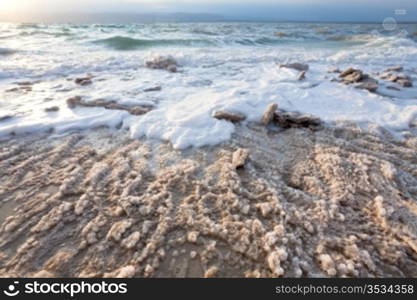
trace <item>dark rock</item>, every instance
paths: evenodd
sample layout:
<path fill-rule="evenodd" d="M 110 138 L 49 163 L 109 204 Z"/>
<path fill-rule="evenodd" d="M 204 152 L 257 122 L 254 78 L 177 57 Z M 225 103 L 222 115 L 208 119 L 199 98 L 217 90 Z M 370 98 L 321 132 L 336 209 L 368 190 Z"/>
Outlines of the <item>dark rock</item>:
<path fill-rule="evenodd" d="M 150 92 L 161 91 L 162 89 L 162 87 L 160 86 L 156 86 L 154 87 L 149 88 L 142 90 L 145 92 Z"/>
<path fill-rule="evenodd" d="M 301 114 L 297 112 L 289 112 L 279 111 L 274 114 L 274 121 L 276 124 L 278 126 L 285 129 L 294 128 L 308 128 L 315 131 L 323 128 L 323 122 L 319 118 L 311 115 Z"/>
<path fill-rule="evenodd" d="M 54 112 L 59 111 L 59 107 L 57 106 L 53 106 L 51 107 L 45 108 L 45 111 L 48 112 Z"/>
<path fill-rule="evenodd" d="M 0 122 L 3 121 L 9 120 L 10 119 L 14 117 L 13 115 L 4 115 L 0 116 Z"/>
<path fill-rule="evenodd" d="M 391 90 L 400 91 L 401 89 L 397 87 L 393 86 L 386 86 L 387 89 Z"/>
<path fill-rule="evenodd" d="M 75 81 L 76 84 L 83 86 L 91 85 L 92 83 L 91 77 L 86 77 L 82 78 L 76 78 Z"/>

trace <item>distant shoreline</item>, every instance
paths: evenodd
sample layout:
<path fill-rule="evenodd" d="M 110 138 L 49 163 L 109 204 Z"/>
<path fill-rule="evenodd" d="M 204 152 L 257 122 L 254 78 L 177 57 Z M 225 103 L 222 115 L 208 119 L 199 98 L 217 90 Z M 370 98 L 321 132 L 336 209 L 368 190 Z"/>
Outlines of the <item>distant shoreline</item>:
<path fill-rule="evenodd" d="M 217 14 L 203 13 L 157 13 L 135 14 L 111 13 L 104 13 L 82 14 L 75 13 L 73 14 L 40 14 L 28 15 L 24 17 L 18 17 L 7 14 L 0 14 L 0 23 L 86 23 L 86 24 L 93 23 L 124 23 L 122 24 L 131 23 L 300 23 L 304 24 L 308 23 L 321 24 L 378 24 L 383 22 L 383 20 L 366 21 L 332 20 L 328 21 L 324 20 L 297 20 L 291 19 L 287 20 L 283 19 L 273 19 L 257 20 L 241 18 L 236 18 L 229 16 L 225 16 Z M 399 21 L 398 19 L 397 24 L 416 24 L 417 20 Z"/>

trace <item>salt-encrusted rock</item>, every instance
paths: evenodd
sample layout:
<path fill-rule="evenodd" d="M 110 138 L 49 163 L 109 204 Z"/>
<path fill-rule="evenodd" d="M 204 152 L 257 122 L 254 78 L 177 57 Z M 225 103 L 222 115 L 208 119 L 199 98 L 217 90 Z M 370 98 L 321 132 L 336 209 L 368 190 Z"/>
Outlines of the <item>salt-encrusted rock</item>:
<path fill-rule="evenodd" d="M 53 106 L 51 107 L 45 108 L 45 112 L 54 112 L 59 111 L 59 107 L 57 106 Z"/>
<path fill-rule="evenodd" d="M 204 275 L 205 278 L 212 278 L 216 277 L 219 270 L 217 266 L 212 266 L 207 270 L 206 271 Z"/>
<path fill-rule="evenodd" d="M 134 276 L 136 272 L 136 268 L 132 265 L 127 265 L 129 266 L 125 266 L 113 272 L 109 273 L 105 273 L 103 277 L 106 278 L 130 278 L 134 277 Z"/>
<path fill-rule="evenodd" d="M 122 239 L 121 245 L 125 248 L 130 249 L 134 248 L 139 241 L 141 236 L 140 232 L 136 231 L 135 231 L 126 238 L 123 241 Z"/>
<path fill-rule="evenodd" d="M 279 277 L 284 275 L 284 271 L 282 267 L 281 266 L 281 262 L 286 260 L 288 255 L 286 251 L 282 248 L 280 248 L 268 255 L 267 260 L 267 264 L 271 271 L 274 275 L 275 276 Z"/>
<path fill-rule="evenodd" d="M 128 110 L 130 114 L 135 115 L 141 115 L 145 114 L 151 110 L 149 108 L 145 108 L 140 106 L 137 106 L 129 108 L 129 110 Z"/>
<path fill-rule="evenodd" d="M 353 83 L 361 81 L 364 77 L 364 75 L 362 71 L 356 69 L 350 68 L 340 74 L 339 77 L 342 78 L 345 83 Z"/>
<path fill-rule="evenodd" d="M 32 275 L 31 277 L 34 278 L 54 278 L 57 276 L 52 273 L 46 270 L 41 270 L 33 274 Z"/>
<path fill-rule="evenodd" d="M 298 76 L 298 80 L 301 81 L 305 79 L 306 77 L 306 71 L 302 71 Z"/>
<path fill-rule="evenodd" d="M 156 87 L 147 88 L 142 91 L 146 92 L 150 92 L 161 91 L 162 89 L 162 87 L 160 86 L 154 86 Z"/>
<path fill-rule="evenodd" d="M 217 119 L 222 120 L 226 120 L 232 122 L 240 122 L 246 119 L 246 116 L 237 113 L 233 113 L 222 111 L 215 111 L 212 116 Z"/>
<path fill-rule="evenodd" d="M 168 71 L 172 73 L 176 73 L 178 70 L 176 65 L 172 64 L 173 65 L 169 65 L 166 69 Z"/>
<path fill-rule="evenodd" d="M 397 83 L 403 87 L 412 87 L 413 85 L 411 80 L 409 76 L 402 74 L 384 73 L 380 76 L 381 79 Z"/>
<path fill-rule="evenodd" d="M 75 83 L 79 85 L 84 86 L 92 84 L 92 79 L 91 81 L 92 77 L 90 76 L 87 77 L 77 78 L 74 80 Z"/>
<path fill-rule="evenodd" d="M 340 69 L 335 67 L 331 68 L 328 70 L 328 73 L 341 73 Z"/>
<path fill-rule="evenodd" d="M 274 114 L 274 121 L 276 125 L 285 129 L 294 128 L 308 128 L 313 130 L 317 130 L 321 129 L 323 124 L 321 120 L 317 117 L 310 115 L 305 114 L 305 115 L 301 114 L 297 112 L 289 112 L 279 111 Z"/>
<path fill-rule="evenodd" d="M 262 125 L 267 126 L 272 120 L 276 111 L 277 111 L 278 107 L 279 106 L 275 103 L 270 103 L 267 108 L 262 117 L 261 122 Z"/>
<path fill-rule="evenodd" d="M 145 66 L 148 68 L 153 69 L 162 69 L 166 70 L 170 72 L 177 72 L 178 63 L 177 63 L 175 59 L 169 56 L 158 56 L 156 57 L 155 57 L 151 60 L 145 62 Z"/>
<path fill-rule="evenodd" d="M 132 220 L 124 220 L 122 221 L 121 221 L 114 223 L 108 232 L 107 237 L 108 240 L 112 239 L 116 241 L 120 241 L 123 234 L 126 230 L 132 226 Z"/>
<path fill-rule="evenodd" d="M 294 69 L 301 72 L 302 71 L 307 71 L 309 70 L 309 66 L 308 64 L 296 63 L 290 63 L 288 64 L 280 64 L 279 67 L 282 68 L 289 68 Z"/>
<path fill-rule="evenodd" d="M 187 238 L 188 242 L 195 243 L 196 243 L 199 235 L 199 232 L 195 231 L 191 231 L 193 232 L 189 232 L 187 236 Z"/>
<path fill-rule="evenodd" d="M 245 164 L 249 157 L 249 150 L 247 149 L 240 148 L 234 152 L 232 156 L 232 163 L 233 167 L 237 169 L 238 168 L 244 167 Z"/>
<path fill-rule="evenodd" d="M 400 80 L 395 81 L 403 87 L 412 87 L 413 85 L 411 81 L 412 80 L 404 79 L 398 79 Z"/>
<path fill-rule="evenodd" d="M 73 96 L 75 97 L 68 98 L 66 101 L 69 108 L 74 108 L 82 102 L 82 98 L 79 96 Z"/>
<path fill-rule="evenodd" d="M 344 71 L 340 73 L 339 77 L 343 78 L 355 72 L 360 71 L 356 69 L 349 67 L 351 68 L 349 68 Z"/>
<path fill-rule="evenodd" d="M 378 88 L 378 82 L 367 74 L 364 74 L 361 70 L 352 68 L 348 68 L 348 69 L 342 72 L 339 76 L 344 84 L 355 84 L 355 87 L 359 89 L 363 89 L 367 90 L 371 92 L 375 92 Z"/>
<path fill-rule="evenodd" d="M 369 90 L 367 91 L 374 92 L 378 89 L 378 83 L 375 79 L 371 78 L 367 78 L 355 86 L 355 88 Z"/>
<path fill-rule="evenodd" d="M 394 66 L 389 68 L 388 68 L 383 72 L 401 72 L 403 71 L 403 67 L 401 66 Z"/>
<path fill-rule="evenodd" d="M 73 108 L 77 106 L 92 107 L 102 107 L 106 109 L 115 110 L 124 110 L 128 112 L 133 115 L 141 115 L 146 113 L 153 109 L 151 106 L 129 106 L 118 103 L 114 101 L 107 101 L 100 99 L 92 101 L 83 101 L 80 96 L 75 96 L 67 99 L 67 103 L 68 107 Z"/>
<path fill-rule="evenodd" d="M 333 259 L 327 254 L 321 254 L 320 256 L 319 254 L 318 261 L 319 263 L 321 268 L 330 276 L 335 276 L 337 273 L 335 265 Z"/>

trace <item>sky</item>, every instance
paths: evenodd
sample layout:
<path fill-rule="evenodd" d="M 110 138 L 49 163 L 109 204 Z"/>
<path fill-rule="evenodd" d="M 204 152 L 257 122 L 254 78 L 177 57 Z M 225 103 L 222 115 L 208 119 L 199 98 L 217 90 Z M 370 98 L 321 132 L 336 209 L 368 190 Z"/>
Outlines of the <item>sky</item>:
<path fill-rule="evenodd" d="M 221 15 L 231 20 L 266 21 L 366 21 L 381 22 L 388 17 L 393 17 L 398 21 L 417 21 L 417 7 L 416 0 L 352 0 L 346 1 L 334 0 L 200 0 L 76 0 L 0 0 L 0 19 L 6 15 L 8 19 L 25 20 L 36 14 L 48 15 L 57 14 L 70 14 L 77 13 L 81 14 L 102 13 L 143 13 L 173 13 L 177 12 L 192 13 L 208 13 Z"/>

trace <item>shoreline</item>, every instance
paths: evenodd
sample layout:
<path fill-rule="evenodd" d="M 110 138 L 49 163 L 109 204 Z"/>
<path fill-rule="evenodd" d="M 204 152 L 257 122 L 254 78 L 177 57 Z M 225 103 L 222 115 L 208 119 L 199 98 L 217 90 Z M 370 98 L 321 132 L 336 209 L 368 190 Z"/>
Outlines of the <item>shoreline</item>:
<path fill-rule="evenodd" d="M 417 277 L 417 157 L 417 134 L 412 131 L 402 141 L 367 132 L 352 124 L 324 128 L 316 132 L 308 129 L 291 129 L 275 132 L 256 124 L 237 125 L 230 141 L 214 146 L 176 150 L 168 143 L 145 139 L 133 140 L 123 134 L 107 129 L 96 129 L 54 138 L 43 135 L 22 136 L 0 141 L 0 212 L 0 276 L 17 277 L 314 277 Z M 248 150 L 249 156 L 241 155 Z"/>

